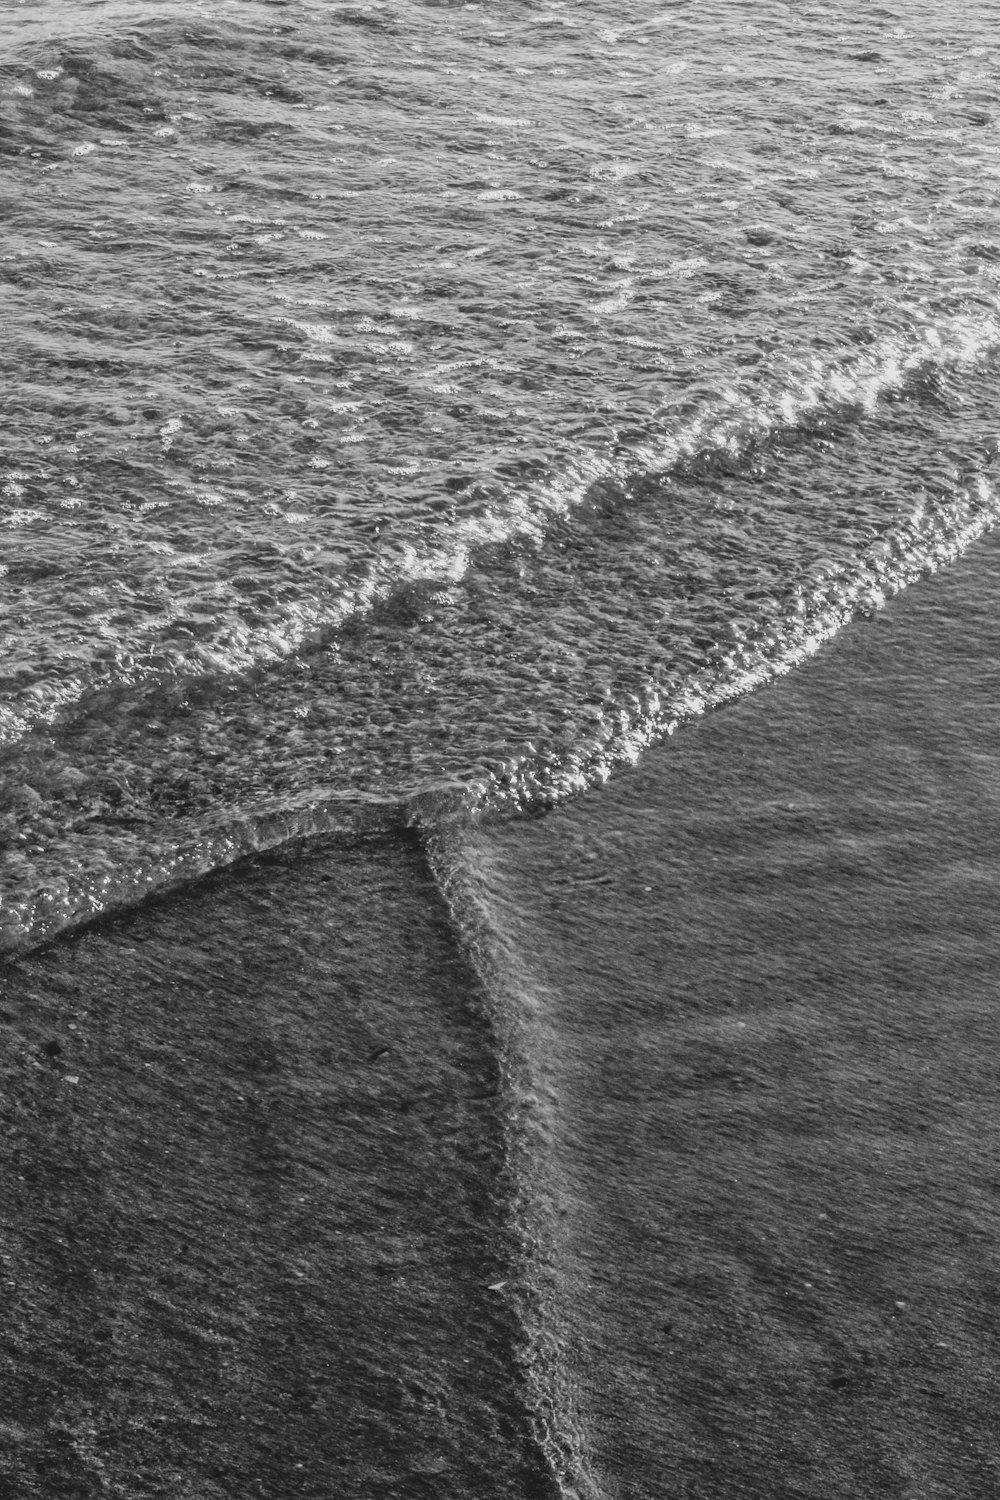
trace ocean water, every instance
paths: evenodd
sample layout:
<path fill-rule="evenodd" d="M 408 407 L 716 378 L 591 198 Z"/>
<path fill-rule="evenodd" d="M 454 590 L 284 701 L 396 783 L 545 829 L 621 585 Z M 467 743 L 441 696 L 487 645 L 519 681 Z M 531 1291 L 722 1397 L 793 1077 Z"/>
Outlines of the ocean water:
<path fill-rule="evenodd" d="M 876 639 L 901 589 L 936 590 L 965 551 L 990 559 L 1000 447 L 1000 44 L 991 4 L 696 4 L 265 0 L 35 0 L 0 12 L 0 151 L 3 414 L 0 430 L 0 942 L 9 957 L 254 855 L 309 839 L 420 839 L 467 972 L 480 1048 L 508 1092 L 481 1159 L 492 1206 L 522 1248 L 497 1282 L 522 1339 L 509 1364 L 544 1480 L 568 1496 L 714 1494 L 705 1468 L 724 1439 L 672 1429 L 662 1393 L 636 1394 L 664 1349 L 635 1354 L 637 1292 L 589 1326 L 571 1299 L 610 1266 L 621 1205 L 601 1205 L 599 1165 L 623 1130 L 628 1088 L 600 1092 L 615 1027 L 567 957 L 588 933 L 592 974 L 642 971 L 614 948 L 640 898 L 611 860 L 614 834 L 663 843 L 675 762 L 739 713 L 761 714 L 821 668 L 825 643 Z M 726 731 L 703 784 L 722 789 L 713 830 L 739 827 L 737 769 L 739 734 Z M 793 1482 L 765 1464 L 746 1494 L 850 1493 L 858 1475 Z M 980 563 L 937 621 L 941 632 L 979 619 L 990 570 Z M 900 647 L 900 679 L 941 691 L 919 629 Z M 861 698 L 865 651 L 832 692 L 840 718 Z M 657 784 L 651 821 L 618 806 L 643 774 Z M 575 917 L 565 932 L 538 922 L 564 886 Z M 972 783 L 930 777 L 942 802 L 963 809 Z M 400 1472 L 377 1492 L 422 1494 L 432 1481 Z M 904 1493 L 902 1459 L 883 1455 L 885 1493 Z M 570 847 L 596 864 L 593 876 L 560 876 Z M 669 965 L 661 917 L 638 934 Z M 901 735 L 887 705 L 871 737 Z M 789 973 L 804 973 L 803 952 L 778 946 Z M 989 750 L 968 740 L 954 753 L 968 766 Z M 592 1356 L 598 1326 L 608 1336 L 607 1366 Z M 643 1189 L 617 1161 L 630 1203 Z M 518 1447 L 509 1473 L 536 1472 Z"/>
<path fill-rule="evenodd" d="M 963 547 L 994 519 L 997 303 L 995 59 L 987 9 L 941 18 L 938 7 L 682 7 L 50 3 L 6 8 L 0 27 L 4 175 L 3 734 L 5 765 L 3 928 L 10 948 L 276 836 L 344 817 L 344 803 L 438 794 L 510 813 L 595 783 L 683 719 L 790 666 L 850 617 Z"/>

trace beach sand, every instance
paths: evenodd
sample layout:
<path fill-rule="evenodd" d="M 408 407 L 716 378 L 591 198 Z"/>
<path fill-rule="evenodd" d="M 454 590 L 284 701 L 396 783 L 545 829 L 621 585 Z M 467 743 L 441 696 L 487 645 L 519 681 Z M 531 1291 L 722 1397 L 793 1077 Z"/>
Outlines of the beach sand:
<path fill-rule="evenodd" d="M 545 818 L 478 832 L 494 908 L 537 984 L 543 1072 L 557 1109 L 547 1173 L 559 1184 L 559 1227 L 544 1310 L 570 1364 L 589 1468 L 605 1493 L 627 1498 L 976 1497 L 999 1493 L 1000 1126 L 997 890 L 1000 865 L 1000 543 L 988 539 L 948 572 L 913 587 L 878 618 L 855 625 L 790 677 L 681 731 L 634 770 Z M 304 848 L 239 868 L 2 968 L 0 979 L 5 1314 L 0 1352 L 0 1489 L 12 1497 L 542 1496 L 548 1491 L 525 1419 L 520 1336 L 502 1284 L 512 1271 L 496 1051 L 477 986 L 415 840 L 388 835 Z"/>

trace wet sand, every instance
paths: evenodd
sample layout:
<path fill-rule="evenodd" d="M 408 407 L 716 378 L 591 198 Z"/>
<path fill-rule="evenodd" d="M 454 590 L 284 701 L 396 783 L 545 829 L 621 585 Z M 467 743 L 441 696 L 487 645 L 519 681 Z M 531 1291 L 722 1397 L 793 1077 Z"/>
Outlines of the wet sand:
<path fill-rule="evenodd" d="M 493 1285 L 509 1274 L 497 1068 L 469 974 L 417 845 L 392 835 L 289 851 L 287 858 L 247 865 L 0 970 L 1 1232 L 5 1286 L 0 1356 L 0 1491 L 6 1497 L 212 1497 L 541 1496 L 548 1493 L 525 1423 L 517 1376 L 517 1328 Z"/>
<path fill-rule="evenodd" d="M 499 829 L 487 841 L 494 903 L 533 976 L 546 1037 L 547 1083 L 559 1105 L 552 1149 L 562 1208 L 550 1316 L 574 1362 L 580 1423 L 600 1492 L 618 1496 L 846 1500 L 1000 1494 L 1000 1299 L 1000 542 L 990 538 L 948 571 L 915 586 L 875 620 L 858 622 L 794 675 L 684 730 L 631 771 L 544 821 Z"/>

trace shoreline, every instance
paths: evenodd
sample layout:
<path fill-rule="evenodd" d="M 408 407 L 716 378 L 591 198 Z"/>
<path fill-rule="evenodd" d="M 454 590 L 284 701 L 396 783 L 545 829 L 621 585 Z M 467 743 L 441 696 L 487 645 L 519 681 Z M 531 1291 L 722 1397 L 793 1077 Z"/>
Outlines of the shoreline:
<path fill-rule="evenodd" d="M 542 1342 L 559 1357 L 597 1493 L 775 1500 L 977 1495 L 1000 1478 L 1000 1446 L 992 1435 L 1000 1329 L 990 1290 L 1000 1272 L 993 1059 L 1000 1047 L 994 900 L 1000 820 L 1000 538 L 986 538 L 955 564 L 844 631 L 798 671 L 693 723 L 604 786 L 537 818 L 468 829 L 458 848 L 530 981 L 536 1076 L 555 1122 L 537 1185 L 552 1210 L 535 1290 Z M 15 1182 L 1 1229 L 15 1293 L 2 1349 L 6 1477 L 25 1497 L 50 1493 L 218 1496 L 413 1495 L 549 1500 L 555 1493 L 526 1409 L 524 1331 L 515 1312 L 520 1247 L 512 1242 L 500 1057 L 474 972 L 415 829 L 298 842 L 0 964 L 5 1157 Z"/>

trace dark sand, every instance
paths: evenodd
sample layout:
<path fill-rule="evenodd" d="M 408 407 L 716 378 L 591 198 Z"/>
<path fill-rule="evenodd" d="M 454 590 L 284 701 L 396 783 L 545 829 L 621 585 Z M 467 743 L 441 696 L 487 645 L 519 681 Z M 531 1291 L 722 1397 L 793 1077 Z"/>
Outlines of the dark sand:
<path fill-rule="evenodd" d="M 551 817 L 480 835 L 494 856 L 496 895 L 545 994 L 564 1198 L 553 1324 L 568 1341 L 593 1470 L 618 1497 L 917 1499 L 1000 1494 L 997 1412 L 1000 1317 L 1000 882 L 1000 546 L 990 540 L 948 573 L 911 589 L 876 622 L 857 624 L 791 678 L 684 731 L 635 770 Z M 12 1497 L 534 1496 L 545 1492 L 523 1420 L 516 1329 L 494 1284 L 509 1272 L 497 1073 L 475 989 L 417 847 L 393 835 L 243 868 L 4 968 L 0 980 L 4 1322 L 0 1353 L 0 1495 Z"/>
<path fill-rule="evenodd" d="M 0 1235 L 5 1288 L 0 1364 L 0 1494 L 4 1497 L 225 1497 L 532 1496 L 548 1494 L 523 1416 L 512 1315 L 491 1285 L 509 1274 L 496 1069 L 489 1037 L 472 1006 L 476 986 L 456 949 L 445 910 L 415 842 L 396 836 L 289 852 L 289 859 L 245 866 L 0 972 Z"/>

